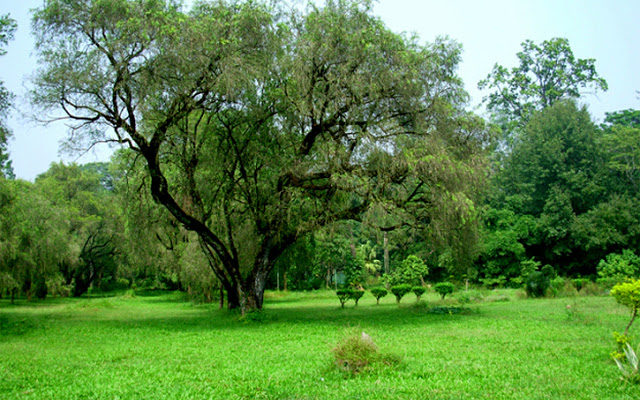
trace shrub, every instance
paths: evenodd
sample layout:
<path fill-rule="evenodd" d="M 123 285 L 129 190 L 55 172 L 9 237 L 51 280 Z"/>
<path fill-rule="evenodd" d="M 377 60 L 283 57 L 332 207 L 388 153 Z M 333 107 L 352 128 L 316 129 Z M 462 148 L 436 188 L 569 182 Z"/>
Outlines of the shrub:
<path fill-rule="evenodd" d="M 640 273 L 640 258 L 631 250 L 626 249 L 620 254 L 616 253 L 612 253 L 606 256 L 605 259 L 600 261 L 597 267 L 599 278 L 610 278 L 620 282 L 628 278 L 636 278 Z"/>
<path fill-rule="evenodd" d="M 357 307 L 359 299 L 364 295 L 365 291 L 363 290 L 351 290 L 349 297 L 355 301 L 355 304 Z"/>
<path fill-rule="evenodd" d="M 335 359 L 335 363 L 336 367 L 343 371 L 353 375 L 357 373 L 362 372 L 376 363 L 382 363 L 388 365 L 396 364 L 400 361 L 399 357 L 389 354 L 381 354 L 370 336 L 363 332 L 360 334 L 356 333 L 350 334 L 340 341 L 332 351 Z"/>
<path fill-rule="evenodd" d="M 380 299 L 388 294 L 387 290 L 384 288 L 372 288 L 371 291 L 372 294 L 376 299 L 378 305 Z"/>
<path fill-rule="evenodd" d="M 425 293 L 426 289 L 424 287 L 420 286 L 416 286 L 412 288 L 413 293 L 416 295 L 417 299 L 416 301 L 420 301 L 421 296 Z"/>
<path fill-rule="evenodd" d="M 336 291 L 336 294 L 341 304 L 341 307 L 344 308 L 345 302 L 351 298 L 352 298 L 352 294 L 353 290 L 349 289 L 340 289 Z"/>
<path fill-rule="evenodd" d="M 400 303 L 402 297 L 403 297 L 412 290 L 411 286 L 407 284 L 399 284 L 401 285 L 396 285 L 392 287 L 391 286 L 391 291 L 394 295 L 396 298 L 397 303 Z"/>
<path fill-rule="evenodd" d="M 579 293 L 582 289 L 584 287 L 590 282 L 588 279 L 582 278 L 576 278 L 571 281 L 574 286 Z"/>
<path fill-rule="evenodd" d="M 543 297 L 550 286 L 552 277 L 553 278 L 555 274 L 553 269 L 550 265 L 546 265 L 540 270 L 534 270 L 529 272 L 525 275 L 523 275 L 525 283 L 525 291 L 529 297 Z"/>
<path fill-rule="evenodd" d="M 613 358 L 616 364 L 621 372 L 623 380 L 636 384 L 640 384 L 640 365 L 638 357 L 633 349 L 629 343 L 626 343 L 624 350 L 624 358 Z"/>
<path fill-rule="evenodd" d="M 414 285 L 421 284 L 424 276 L 428 274 L 428 268 L 422 259 L 415 255 L 411 255 L 402 261 L 401 265 L 387 278 L 390 285 L 394 286 L 403 284 Z"/>
<path fill-rule="evenodd" d="M 548 291 L 548 294 L 553 297 L 560 297 L 575 296 L 577 293 L 572 281 L 561 277 L 557 277 L 549 281 L 550 283 Z"/>
<path fill-rule="evenodd" d="M 494 289 L 499 287 L 503 287 L 506 285 L 507 279 L 502 275 L 501 275 L 496 278 L 490 278 L 482 279 L 481 281 L 483 285 L 484 286 L 490 289 Z"/>
<path fill-rule="evenodd" d="M 454 285 L 452 283 L 448 282 L 439 282 L 441 283 L 437 283 L 434 287 L 434 290 L 441 295 L 441 299 L 445 300 L 444 299 L 447 294 L 453 293 L 454 289 Z"/>
<path fill-rule="evenodd" d="M 640 308 L 640 280 L 636 280 L 634 281 L 621 283 L 614 286 L 611 290 L 611 294 L 617 302 L 630 308 L 631 312 L 631 318 L 623 334 L 626 336 L 628 331 L 635 319 Z"/>
<path fill-rule="evenodd" d="M 604 292 L 611 290 L 613 286 L 614 286 L 621 281 L 616 278 L 600 278 L 596 279 L 596 281 L 597 285 L 601 288 L 601 292 L 606 291 Z"/>

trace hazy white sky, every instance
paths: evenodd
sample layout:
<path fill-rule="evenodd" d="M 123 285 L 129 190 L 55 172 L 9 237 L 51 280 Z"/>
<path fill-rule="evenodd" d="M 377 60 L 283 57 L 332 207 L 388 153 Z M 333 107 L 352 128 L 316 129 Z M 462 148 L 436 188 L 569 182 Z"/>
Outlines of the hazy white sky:
<path fill-rule="evenodd" d="M 485 77 L 496 62 L 508 67 L 514 66 L 521 42 L 530 38 L 537 43 L 553 37 L 567 37 L 577 58 L 595 58 L 597 71 L 609 82 L 608 92 L 584 97 L 594 118 L 601 121 L 605 112 L 629 108 L 640 108 L 640 100 L 636 92 L 640 87 L 640 0 L 466 0 L 379 0 L 375 6 L 374 13 L 382 18 L 393 31 L 416 33 L 422 41 L 431 41 L 438 36 L 447 35 L 461 43 L 464 50 L 459 72 L 471 97 L 472 106 L 479 104 L 483 94 L 476 89 L 477 82 Z M 8 54 L 0 58 L 0 79 L 17 96 L 15 109 L 9 121 L 14 137 L 8 146 L 17 178 L 32 180 L 47 169 L 52 161 L 74 161 L 76 157 L 61 157 L 58 152 L 59 142 L 66 137 L 66 128 L 63 122 L 44 126 L 33 123 L 25 93 L 29 86 L 29 77 L 37 66 L 33 53 L 33 40 L 30 34 L 30 9 L 41 6 L 43 0 L 0 0 L 0 14 L 9 14 L 19 23 L 15 39 L 8 47 Z M 106 160 L 111 151 L 106 147 L 97 149 L 80 158 L 79 162 Z"/>

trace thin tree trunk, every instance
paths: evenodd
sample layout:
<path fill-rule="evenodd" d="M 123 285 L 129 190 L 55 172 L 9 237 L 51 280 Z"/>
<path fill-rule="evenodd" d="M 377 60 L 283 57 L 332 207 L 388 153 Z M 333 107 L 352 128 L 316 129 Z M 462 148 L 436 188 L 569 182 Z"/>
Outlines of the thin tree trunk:
<path fill-rule="evenodd" d="M 633 323 L 637 315 L 638 308 L 634 308 L 631 319 L 625 329 L 624 334 L 626 336 L 628 335 L 628 331 L 630 327 Z"/>
<path fill-rule="evenodd" d="M 384 269 L 385 275 L 389 275 L 390 271 L 389 264 L 389 256 L 388 239 L 388 235 L 387 231 L 383 231 L 383 238 L 384 264 Z M 388 284 L 387 282 L 387 289 L 389 289 Z"/>

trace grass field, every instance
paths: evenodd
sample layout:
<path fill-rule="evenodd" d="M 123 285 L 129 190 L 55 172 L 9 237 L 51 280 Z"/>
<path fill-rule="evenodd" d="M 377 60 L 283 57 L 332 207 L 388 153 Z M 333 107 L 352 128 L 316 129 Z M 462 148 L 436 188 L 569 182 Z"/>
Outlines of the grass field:
<path fill-rule="evenodd" d="M 427 305 L 415 306 L 415 297 L 408 295 L 399 308 L 390 295 L 378 306 L 368 292 L 356 308 L 351 301 L 343 310 L 333 292 L 302 294 L 267 293 L 266 310 L 256 318 L 240 319 L 236 314 L 218 310 L 215 305 L 196 305 L 183 301 L 178 293 L 87 299 L 54 299 L 36 303 L 11 304 L 0 299 L 0 399 L 404 399 L 639 399 L 640 387 L 621 382 L 616 366 L 608 356 L 613 347 L 612 331 L 623 329 L 628 319 L 627 311 L 608 297 L 583 297 L 533 300 L 519 299 L 512 290 L 488 295 L 483 302 L 468 304 L 466 313 L 449 315 L 428 313 L 428 307 L 441 304 L 435 295 L 426 295 Z M 352 378 L 333 367 L 332 349 L 346 333 L 358 330 L 368 333 L 382 351 L 400 356 L 403 360 L 397 366 L 379 366 Z"/>

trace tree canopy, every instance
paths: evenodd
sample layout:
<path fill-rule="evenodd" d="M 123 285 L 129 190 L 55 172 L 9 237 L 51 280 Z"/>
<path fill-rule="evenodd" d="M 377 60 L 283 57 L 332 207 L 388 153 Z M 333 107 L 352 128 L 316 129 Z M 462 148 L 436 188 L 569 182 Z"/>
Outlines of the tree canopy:
<path fill-rule="evenodd" d="M 595 68 L 595 60 L 576 58 L 566 38 L 553 38 L 538 45 L 529 39 L 522 43 L 522 51 L 517 53 L 519 65 L 509 69 L 497 63 L 486 78 L 478 83 L 478 89 L 488 89 L 492 91 L 483 99 L 488 109 L 498 119 L 507 124 L 506 130 L 510 130 L 509 126 L 523 126 L 535 111 L 548 107 L 560 100 L 577 99 L 587 90 L 607 90 L 608 86 L 604 78 L 600 77 Z"/>

